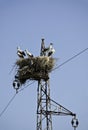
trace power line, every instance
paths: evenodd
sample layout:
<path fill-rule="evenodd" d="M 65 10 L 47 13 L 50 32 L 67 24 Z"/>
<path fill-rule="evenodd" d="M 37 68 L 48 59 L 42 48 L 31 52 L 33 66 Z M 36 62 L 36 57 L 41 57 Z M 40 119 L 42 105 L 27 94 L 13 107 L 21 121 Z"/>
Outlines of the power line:
<path fill-rule="evenodd" d="M 17 93 L 15 93 L 6 106 L 2 111 L 0 114 L 0 118 L 2 116 L 8 107 L 14 99 Z"/>
<path fill-rule="evenodd" d="M 52 70 L 53 71 L 61 67 L 75 58 L 83 53 L 88 50 L 88 48 L 87 48 L 83 50 L 78 53 L 64 62 Z"/>
<path fill-rule="evenodd" d="M 19 92 L 23 91 L 24 89 L 28 87 L 36 81 L 34 81 L 32 82 L 23 88 L 18 91 L 18 93 L 16 93 L 15 93 L 11 99 L 10 99 L 8 103 L 5 107 L 0 114 L 0 118 L 2 116 L 9 106 L 16 96 Z"/>
<path fill-rule="evenodd" d="M 36 81 L 34 81 L 32 82 L 24 87 L 25 88 L 21 88 L 18 92 L 21 92 L 22 91 L 34 83 Z"/>

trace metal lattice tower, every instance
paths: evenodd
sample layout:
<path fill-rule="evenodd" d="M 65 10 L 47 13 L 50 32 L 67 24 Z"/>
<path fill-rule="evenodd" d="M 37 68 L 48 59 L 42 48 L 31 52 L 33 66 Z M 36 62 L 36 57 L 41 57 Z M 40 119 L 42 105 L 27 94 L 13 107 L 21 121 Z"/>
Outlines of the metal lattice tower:
<path fill-rule="evenodd" d="M 39 81 L 38 82 L 37 97 L 37 105 L 38 103 L 37 108 L 37 130 L 52 130 L 52 116 L 51 115 L 53 114 L 49 114 L 48 111 L 51 111 L 51 104 L 49 96 L 50 98 L 50 89 L 49 80 L 45 81 L 41 80 Z"/>
<path fill-rule="evenodd" d="M 44 80 L 42 79 L 38 80 L 37 96 L 37 119 L 36 130 L 53 130 L 52 125 L 52 115 L 60 115 L 64 116 L 69 115 L 74 117 L 71 123 L 73 124 L 71 125 L 75 128 L 74 129 L 78 126 L 78 120 L 76 118 L 76 114 L 73 113 L 61 105 L 56 102 L 50 98 L 50 88 L 49 77 L 49 73 L 48 75 L 48 79 Z M 46 56 L 46 54 L 44 52 L 45 45 L 44 44 L 44 39 L 42 39 L 41 48 L 40 56 Z"/>
<path fill-rule="evenodd" d="M 50 90 L 49 79 L 45 80 L 40 79 L 38 82 L 37 95 L 37 126 L 36 130 L 52 130 L 52 116 L 51 115 L 53 114 L 49 114 L 46 112 L 51 111 L 50 95 Z M 43 53 L 44 45 L 44 39 L 42 39 L 41 48 L 40 56 L 45 56 L 44 51 Z"/>

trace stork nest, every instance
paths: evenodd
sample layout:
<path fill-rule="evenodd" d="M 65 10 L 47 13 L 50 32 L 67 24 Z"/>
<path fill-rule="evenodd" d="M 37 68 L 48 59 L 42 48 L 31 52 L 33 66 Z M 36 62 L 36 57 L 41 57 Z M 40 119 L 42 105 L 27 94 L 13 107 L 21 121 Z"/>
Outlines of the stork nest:
<path fill-rule="evenodd" d="M 38 80 L 42 79 L 47 80 L 49 79 L 49 74 L 52 70 L 54 66 L 55 62 L 55 60 L 56 59 L 45 56 L 41 56 L 37 57 L 27 58 L 18 59 L 16 62 L 17 70 L 17 74 L 15 76 L 16 79 L 19 80 L 20 83 L 23 84 L 28 80 Z"/>

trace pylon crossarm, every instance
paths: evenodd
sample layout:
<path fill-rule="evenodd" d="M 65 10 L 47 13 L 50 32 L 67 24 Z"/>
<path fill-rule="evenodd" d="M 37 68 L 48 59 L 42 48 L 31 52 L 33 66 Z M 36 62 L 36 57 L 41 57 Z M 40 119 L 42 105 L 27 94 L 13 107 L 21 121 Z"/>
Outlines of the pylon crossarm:
<path fill-rule="evenodd" d="M 74 114 L 72 113 L 58 112 L 60 111 L 55 112 L 57 111 L 47 111 L 43 110 L 42 113 L 45 115 L 52 115 L 50 114 L 54 115 L 58 115 L 65 116 L 69 115 L 74 116 Z"/>
<path fill-rule="evenodd" d="M 63 106 L 51 99 L 50 98 L 51 103 L 51 107 L 54 106 L 52 111 L 50 112 L 54 115 L 68 115 L 75 116 L 76 114 L 72 112 Z M 54 108 L 55 108 L 55 109 L 54 110 Z"/>
<path fill-rule="evenodd" d="M 49 111 L 48 113 L 52 113 L 52 115 L 68 115 L 75 116 L 77 114 L 75 114 L 69 110 L 58 103 L 52 99 L 47 95 L 47 98 L 50 100 L 51 104 L 51 110 L 53 111 Z M 43 88 L 43 87 L 42 85 L 42 90 L 46 95 L 46 93 Z M 44 98 L 43 100 L 45 100 Z M 53 110 L 52 109 L 53 106 Z"/>
<path fill-rule="evenodd" d="M 47 111 L 43 109 L 42 108 L 42 112 L 45 116 L 45 114 L 51 115 L 49 114 L 56 115 L 63 115 L 61 116 L 69 115 L 73 116 L 77 115 L 73 113 L 61 105 L 59 104 L 54 101 L 54 104 L 52 104 L 52 99 L 50 99 L 51 103 L 51 111 Z M 44 98 L 43 100 L 45 100 Z"/>

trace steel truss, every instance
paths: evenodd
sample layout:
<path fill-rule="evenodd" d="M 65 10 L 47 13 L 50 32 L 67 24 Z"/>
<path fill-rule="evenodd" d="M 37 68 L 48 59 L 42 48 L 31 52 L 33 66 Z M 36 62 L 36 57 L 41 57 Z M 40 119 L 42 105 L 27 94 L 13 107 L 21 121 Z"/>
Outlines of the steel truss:
<path fill-rule="evenodd" d="M 56 102 L 50 98 L 50 89 L 49 80 L 45 81 L 41 80 L 39 81 L 38 81 L 37 96 L 37 126 L 36 130 L 52 130 L 52 115 L 56 115 L 67 116 L 67 115 L 74 116 L 75 118 L 76 114 L 73 113 L 61 105 Z"/>
<path fill-rule="evenodd" d="M 72 123 L 71 121 L 73 128 L 74 126 L 74 130 L 78 125 L 78 120 L 76 118 L 76 114 L 72 113 L 72 112 L 56 102 L 52 99 L 50 97 L 50 86 L 49 79 L 45 80 L 42 79 L 38 80 L 37 96 L 37 119 L 36 130 L 52 130 L 52 115 L 68 116 L 67 115 L 73 116 Z M 43 52 L 45 46 L 44 41 L 44 39 L 42 39 L 41 48 L 40 56 L 45 56 L 44 50 Z M 49 75 L 48 76 L 49 78 Z"/>
<path fill-rule="evenodd" d="M 50 91 L 49 80 L 45 82 L 46 81 L 41 80 L 39 81 L 38 82 L 37 97 L 37 130 L 52 130 L 52 119 L 51 115 L 53 114 L 49 113 L 49 114 L 46 112 L 51 111 L 51 102 L 49 96 L 50 98 Z"/>

